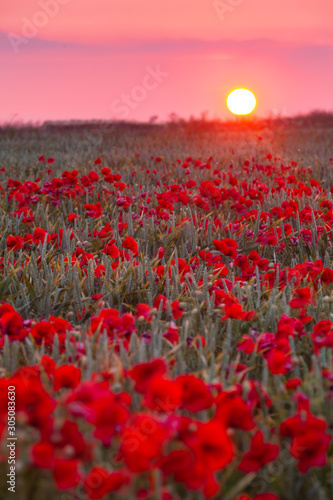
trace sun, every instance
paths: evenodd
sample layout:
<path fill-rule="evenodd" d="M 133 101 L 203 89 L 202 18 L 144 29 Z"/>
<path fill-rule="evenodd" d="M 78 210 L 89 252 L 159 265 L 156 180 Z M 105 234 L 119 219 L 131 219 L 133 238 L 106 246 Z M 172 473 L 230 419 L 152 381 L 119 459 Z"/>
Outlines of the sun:
<path fill-rule="evenodd" d="M 246 115 L 252 112 L 256 105 L 256 99 L 254 95 L 250 90 L 243 88 L 238 88 L 229 93 L 227 100 L 227 106 L 231 112 L 237 115 Z"/>

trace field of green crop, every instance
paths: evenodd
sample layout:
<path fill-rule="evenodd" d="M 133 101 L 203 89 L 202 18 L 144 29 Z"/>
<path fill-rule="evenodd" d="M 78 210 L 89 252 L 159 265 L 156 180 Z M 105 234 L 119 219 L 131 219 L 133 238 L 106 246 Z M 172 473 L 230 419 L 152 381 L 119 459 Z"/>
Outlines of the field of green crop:
<path fill-rule="evenodd" d="M 123 123 L 47 124 L 42 127 L 0 127 L 0 363 L 1 499 L 10 498 L 9 487 L 19 500 L 129 499 L 168 500 L 216 498 L 226 500 L 328 500 L 333 497 L 333 242 L 333 117 L 322 113 L 299 118 L 224 123 L 197 121 L 152 125 Z"/>

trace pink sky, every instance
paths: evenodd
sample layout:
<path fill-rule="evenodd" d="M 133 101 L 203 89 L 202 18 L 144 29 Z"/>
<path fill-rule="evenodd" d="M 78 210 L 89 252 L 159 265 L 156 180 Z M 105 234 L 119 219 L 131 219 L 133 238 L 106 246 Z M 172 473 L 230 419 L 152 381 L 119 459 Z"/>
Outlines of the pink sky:
<path fill-rule="evenodd" d="M 333 1 L 327 0 L 208 0 L 1 0 L 0 35 L 1 84 L 0 103 L 0 122 L 57 119 L 120 119 L 147 120 L 154 114 L 164 121 L 172 111 L 183 117 L 198 116 L 206 110 L 209 117 L 228 117 L 224 101 L 228 92 L 234 87 L 247 87 L 254 91 L 258 100 L 257 115 L 305 113 L 317 109 L 333 111 Z M 160 76 L 155 72 L 159 68 Z"/>

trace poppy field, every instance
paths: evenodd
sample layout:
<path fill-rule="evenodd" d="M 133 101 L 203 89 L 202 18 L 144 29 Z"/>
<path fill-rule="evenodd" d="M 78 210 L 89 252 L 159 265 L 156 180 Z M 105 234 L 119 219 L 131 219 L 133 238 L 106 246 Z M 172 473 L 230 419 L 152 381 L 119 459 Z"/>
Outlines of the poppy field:
<path fill-rule="evenodd" d="M 0 359 L 1 499 L 38 500 L 138 499 L 147 500 L 288 500 L 333 499 L 333 194 L 333 123 L 300 122 L 223 125 L 199 121 L 152 126 L 117 124 L 105 129 L 77 127 L 7 128 L 0 129 Z"/>

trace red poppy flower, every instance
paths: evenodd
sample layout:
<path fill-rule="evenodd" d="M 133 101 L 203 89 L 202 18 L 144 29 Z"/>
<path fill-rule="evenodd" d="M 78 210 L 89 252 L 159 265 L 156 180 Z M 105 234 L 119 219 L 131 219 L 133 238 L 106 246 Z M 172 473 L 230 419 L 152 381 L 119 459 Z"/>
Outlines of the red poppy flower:
<path fill-rule="evenodd" d="M 80 476 L 78 470 L 78 460 L 68 460 L 57 458 L 54 465 L 53 469 L 53 473 L 54 477 L 57 487 L 61 490 L 65 490 L 70 489 L 75 487 L 79 484 L 80 480 Z"/>
<path fill-rule="evenodd" d="M 159 247 L 155 256 L 157 258 L 160 260 L 163 259 L 165 252 L 164 248 L 163 247 Z"/>
<path fill-rule="evenodd" d="M 81 219 L 81 218 L 78 214 L 74 213 L 70 213 L 72 214 L 69 214 L 67 218 L 69 222 L 74 222 L 74 221 L 76 218 L 79 222 Z"/>
<path fill-rule="evenodd" d="M 279 446 L 267 443 L 264 443 L 263 437 L 263 433 L 261 431 L 257 431 L 253 437 L 251 443 L 251 447 L 249 451 L 244 454 L 241 461 L 239 465 L 239 469 L 245 473 L 256 472 L 260 470 L 263 466 L 270 462 L 275 460 L 279 453 Z"/>
<path fill-rule="evenodd" d="M 143 304 L 141 303 L 137 305 L 136 310 L 136 318 L 140 319 L 141 318 L 149 322 L 151 322 L 152 318 L 151 312 L 151 308 L 146 304 Z"/>
<path fill-rule="evenodd" d="M 237 250 L 238 246 L 237 242 L 232 239 L 228 238 L 226 238 L 222 240 L 213 240 L 213 243 L 216 249 L 225 255 L 233 258 L 237 257 Z"/>
<path fill-rule="evenodd" d="M 102 216 L 103 214 L 103 210 L 101 205 L 98 201 L 96 204 L 97 205 L 89 204 L 85 204 L 84 207 L 88 216 L 94 218 L 98 218 Z"/>
<path fill-rule="evenodd" d="M 98 500 L 105 497 L 108 493 L 116 491 L 120 489 L 129 482 L 129 478 L 127 474 L 122 471 L 110 472 L 104 468 L 99 466 L 94 466 L 89 472 L 86 476 L 84 480 L 84 490 L 88 498 L 92 500 Z"/>
<path fill-rule="evenodd" d="M 290 390 L 294 390 L 298 388 L 301 384 L 302 383 L 301 379 L 297 378 L 293 378 L 293 379 L 288 380 L 285 384 L 286 389 Z"/>
<path fill-rule="evenodd" d="M 95 301 L 97 301 L 103 298 L 103 294 L 94 294 L 93 296 L 92 294 L 92 299 Z"/>
<path fill-rule="evenodd" d="M 55 456 L 55 448 L 51 443 L 47 442 L 42 442 L 34 445 L 31 449 L 31 455 L 32 463 L 37 467 L 43 469 L 49 469 L 54 466 Z"/>
<path fill-rule="evenodd" d="M 164 446 L 167 442 L 170 432 L 167 425 L 147 414 L 139 413 L 133 417 L 131 422 L 122 432 L 121 436 L 120 455 L 128 468 L 131 472 L 138 473 L 150 470 L 162 454 Z"/>
<path fill-rule="evenodd" d="M 300 288 L 302 289 L 298 289 L 294 290 L 294 294 L 292 299 L 290 300 L 289 304 L 291 308 L 298 309 L 303 308 L 312 303 L 311 295 L 311 291 L 310 288 Z"/>
<path fill-rule="evenodd" d="M 108 243 L 104 248 L 102 251 L 104 253 L 115 259 L 119 258 L 120 252 L 117 246 L 113 244 Z"/>
<path fill-rule="evenodd" d="M 88 176 L 92 183 L 93 182 L 97 182 L 99 181 L 99 177 L 96 171 L 92 170 L 91 170 L 88 175 Z"/>
<path fill-rule="evenodd" d="M 146 391 L 144 401 L 144 406 L 163 413 L 170 413 L 180 406 L 182 399 L 182 386 L 178 379 L 174 380 L 169 380 L 161 376 L 154 376 L 152 379 Z"/>
<path fill-rule="evenodd" d="M 217 396 L 216 401 L 216 419 L 227 427 L 232 427 L 247 430 L 253 429 L 254 425 L 250 407 L 243 400 L 237 391 L 230 391 L 228 392 L 224 391 Z"/>
<path fill-rule="evenodd" d="M 166 372 L 167 369 L 165 361 L 161 359 L 157 359 L 146 363 L 142 363 L 137 365 L 133 367 L 129 373 L 130 377 L 135 381 L 135 390 L 140 393 L 144 394 L 148 388 L 149 385 L 154 377 L 158 375 L 163 376 Z"/>
<path fill-rule="evenodd" d="M 122 247 L 129 250 L 133 252 L 134 256 L 138 254 L 138 244 L 131 236 L 127 236 L 124 240 L 122 244 Z"/>
<path fill-rule="evenodd" d="M 185 433 L 183 440 L 187 447 L 191 450 L 198 461 L 206 468 L 207 472 L 212 471 L 216 471 L 224 468 L 227 464 L 231 462 L 234 456 L 234 446 L 228 435 L 224 426 L 219 422 L 213 420 L 205 423 L 198 423 L 196 432 L 189 432 Z"/>
<path fill-rule="evenodd" d="M 54 373 L 54 371 L 56 368 L 56 362 L 50 357 L 46 355 L 43 355 L 41 359 L 41 364 L 43 367 L 45 371 L 49 376 Z"/>
<path fill-rule="evenodd" d="M 54 385 L 53 387 L 55 391 L 65 387 L 68 388 L 74 388 L 78 386 L 80 382 L 81 376 L 81 370 L 72 365 L 62 365 L 56 369 L 53 373 L 54 379 Z"/>
<path fill-rule="evenodd" d="M 9 235 L 7 238 L 7 249 L 15 251 L 20 249 L 24 246 L 22 237 L 18 236 L 19 235 L 13 236 L 14 235 Z"/>
<path fill-rule="evenodd" d="M 322 320 L 317 323 L 313 326 L 313 331 L 310 335 L 314 343 L 314 350 L 317 355 L 320 348 L 327 347 L 333 347 L 333 323 L 329 320 Z"/>
<path fill-rule="evenodd" d="M 183 310 L 180 306 L 180 302 L 176 300 L 171 303 L 171 305 L 173 317 L 175 320 L 181 318 L 183 314 L 184 311 Z"/>
<path fill-rule="evenodd" d="M 331 436 L 325 433 L 327 426 L 325 420 L 313 416 L 309 411 L 304 410 L 292 417 L 286 419 L 280 426 L 280 435 L 288 437 L 292 439 L 290 450 L 291 455 L 298 461 L 298 467 L 301 473 L 306 473 L 312 466 L 323 467 L 326 463 L 326 453 L 330 445 Z"/>
<path fill-rule="evenodd" d="M 237 346 L 237 350 L 240 350 L 247 354 L 251 354 L 254 351 L 255 347 L 255 343 L 252 339 L 252 338 L 247 335 L 243 335 L 241 339 L 238 343 Z"/>
<path fill-rule="evenodd" d="M 34 229 L 33 238 L 34 243 L 44 243 L 45 239 L 45 237 L 48 244 L 51 240 L 51 236 L 46 231 L 41 228 L 38 227 Z"/>
<path fill-rule="evenodd" d="M 205 410 L 209 408 L 213 405 L 214 400 L 212 396 L 210 391 L 204 382 L 200 379 L 192 375 L 181 375 L 176 379 L 180 382 L 182 389 L 182 407 L 189 411 L 196 412 Z"/>
<path fill-rule="evenodd" d="M 50 322 L 48 321 L 42 321 L 40 322 L 35 324 L 32 329 L 31 331 L 31 335 L 35 338 L 36 342 L 39 346 L 42 342 L 44 338 L 46 344 L 52 344 L 56 330 L 55 326 Z"/>
<path fill-rule="evenodd" d="M 25 329 L 22 317 L 14 309 L 9 303 L 4 305 L 0 306 L 0 330 L 3 334 L 7 334 L 10 340 L 10 341 L 19 340 L 23 340 L 28 334 L 28 330 Z"/>

